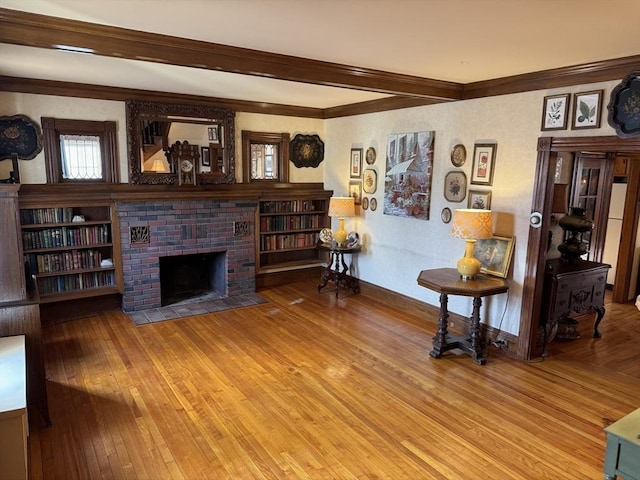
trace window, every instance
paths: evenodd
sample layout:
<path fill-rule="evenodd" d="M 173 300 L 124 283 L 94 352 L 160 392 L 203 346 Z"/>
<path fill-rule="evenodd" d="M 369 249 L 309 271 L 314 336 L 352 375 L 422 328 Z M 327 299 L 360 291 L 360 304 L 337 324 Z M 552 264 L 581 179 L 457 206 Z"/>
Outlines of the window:
<path fill-rule="evenodd" d="M 45 157 L 47 172 L 47 183 L 69 183 L 92 182 L 115 183 L 119 181 L 117 173 L 116 138 L 116 123 L 111 121 L 102 122 L 42 117 L 42 121 Z"/>
<path fill-rule="evenodd" d="M 275 133 L 255 132 L 243 130 L 242 135 L 243 179 L 244 183 L 264 181 L 279 182 L 289 182 L 289 133 L 283 133 L 279 134 Z"/>

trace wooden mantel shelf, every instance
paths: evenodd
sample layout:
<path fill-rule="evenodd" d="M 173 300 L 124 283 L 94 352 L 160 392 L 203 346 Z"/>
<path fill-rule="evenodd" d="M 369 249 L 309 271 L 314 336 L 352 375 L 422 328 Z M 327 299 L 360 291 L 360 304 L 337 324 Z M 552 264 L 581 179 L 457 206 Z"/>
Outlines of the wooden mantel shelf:
<path fill-rule="evenodd" d="M 228 185 L 179 186 L 154 185 L 104 184 L 83 184 L 79 185 L 59 184 L 21 184 L 19 195 L 21 206 L 27 206 L 31 202 L 40 203 L 52 199 L 62 199 L 75 202 L 86 200 L 93 201 L 130 201 L 192 199 L 236 199 L 257 200 L 266 196 L 273 198 L 279 195 L 291 195 L 294 191 L 296 195 L 312 194 L 324 190 L 324 185 L 320 183 L 263 183 L 245 184 L 240 183 Z"/>

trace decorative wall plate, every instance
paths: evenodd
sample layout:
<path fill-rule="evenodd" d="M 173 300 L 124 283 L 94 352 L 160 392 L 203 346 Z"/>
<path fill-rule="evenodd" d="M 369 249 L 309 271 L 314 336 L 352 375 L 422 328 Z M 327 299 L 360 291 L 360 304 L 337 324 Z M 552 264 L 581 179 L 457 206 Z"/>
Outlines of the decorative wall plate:
<path fill-rule="evenodd" d="M 333 239 L 333 237 L 332 232 L 330 228 L 324 228 L 320 231 L 319 235 L 319 239 L 324 243 L 331 243 Z"/>
<path fill-rule="evenodd" d="M 461 144 L 456 144 L 453 148 L 451 152 L 451 162 L 454 166 L 459 167 L 463 166 L 466 160 L 466 150 L 465 146 Z"/>
<path fill-rule="evenodd" d="M 28 160 L 35 158 L 42 150 L 42 131 L 39 125 L 25 115 L 16 115 L 14 116 L 4 116 L 0 117 L 0 160 L 9 159 L 13 153 L 17 154 L 19 159 Z"/>
<path fill-rule="evenodd" d="M 318 135 L 309 135 L 297 134 L 290 143 L 290 159 L 297 168 L 306 167 L 310 167 L 317 168 L 324 158 L 324 144 Z"/>
<path fill-rule="evenodd" d="M 346 246 L 352 248 L 358 245 L 359 241 L 359 236 L 357 232 L 350 232 L 347 237 L 346 242 L 345 241 Z"/>
<path fill-rule="evenodd" d="M 369 198 L 367 197 L 363 197 L 362 202 L 362 208 L 365 210 L 367 210 L 369 206 Z"/>
<path fill-rule="evenodd" d="M 640 135 L 640 72 L 634 72 L 629 75 L 618 85 L 612 91 L 608 108 L 608 124 L 615 129 L 619 137 L 630 137 Z"/>
<path fill-rule="evenodd" d="M 377 188 L 377 172 L 374 170 L 369 168 L 364 170 L 363 177 L 363 189 L 364 193 L 371 194 L 375 193 Z"/>
<path fill-rule="evenodd" d="M 365 156 L 367 164 L 372 165 L 375 163 L 376 157 L 376 152 L 375 148 L 371 147 L 369 147 L 366 152 L 366 156 Z"/>
<path fill-rule="evenodd" d="M 377 202 L 376 198 L 371 198 L 369 204 L 369 208 L 370 206 L 371 211 L 375 211 L 377 208 Z"/>
<path fill-rule="evenodd" d="M 452 213 L 449 207 L 444 207 L 441 213 L 441 218 L 444 224 L 449 224 L 452 218 Z"/>

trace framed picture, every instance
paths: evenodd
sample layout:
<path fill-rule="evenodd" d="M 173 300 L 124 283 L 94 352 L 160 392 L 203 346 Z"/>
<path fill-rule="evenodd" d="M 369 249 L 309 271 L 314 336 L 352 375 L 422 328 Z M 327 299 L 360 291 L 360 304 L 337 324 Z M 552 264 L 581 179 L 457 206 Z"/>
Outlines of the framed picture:
<path fill-rule="evenodd" d="M 465 173 L 461 171 L 451 171 L 445 176 L 444 195 L 446 200 L 452 202 L 462 202 L 466 196 L 467 186 L 467 179 Z"/>
<path fill-rule="evenodd" d="M 351 180 L 349 183 L 349 196 L 353 197 L 355 205 L 361 205 L 362 199 L 362 182 L 357 180 Z"/>
<path fill-rule="evenodd" d="M 567 123 L 570 99 L 570 94 L 559 94 L 561 95 L 544 96 L 541 131 L 558 130 L 563 130 L 567 128 Z"/>
<path fill-rule="evenodd" d="M 468 201 L 468 208 L 475 209 L 484 209 L 489 210 L 491 205 L 491 191 L 485 191 L 469 190 Z"/>
<path fill-rule="evenodd" d="M 201 162 L 202 166 L 206 167 L 210 167 L 211 165 L 210 155 L 210 151 L 209 147 L 201 147 Z"/>
<path fill-rule="evenodd" d="M 481 262 L 481 272 L 499 277 L 506 278 L 508 274 L 513 253 L 515 237 L 502 235 L 495 235 L 489 239 L 477 240 L 475 245 L 474 256 Z"/>
<path fill-rule="evenodd" d="M 493 181 L 493 176 L 497 144 L 475 144 L 474 149 L 473 165 L 470 184 L 491 186 Z"/>
<path fill-rule="evenodd" d="M 351 148 L 350 167 L 350 178 L 360 178 L 362 173 L 362 166 L 363 148 Z"/>
<path fill-rule="evenodd" d="M 363 173 L 363 189 L 364 193 L 371 194 L 375 193 L 377 189 L 377 172 L 372 169 L 365 169 Z"/>
<path fill-rule="evenodd" d="M 209 127 L 208 128 L 208 138 L 209 142 L 214 143 L 220 143 L 220 126 L 218 125 L 213 125 Z"/>
<path fill-rule="evenodd" d="M 584 129 L 599 128 L 600 124 L 603 90 L 594 90 L 596 91 L 583 92 L 574 94 L 573 114 L 572 129 Z"/>

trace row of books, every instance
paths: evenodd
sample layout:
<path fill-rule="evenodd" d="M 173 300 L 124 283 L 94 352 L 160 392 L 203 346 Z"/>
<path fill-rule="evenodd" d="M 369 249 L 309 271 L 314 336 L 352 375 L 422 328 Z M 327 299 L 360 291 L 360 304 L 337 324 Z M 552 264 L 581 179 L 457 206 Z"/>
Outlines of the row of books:
<path fill-rule="evenodd" d="M 275 213 L 298 212 L 307 212 L 319 210 L 322 210 L 323 201 L 307 200 L 289 200 L 285 201 L 269 201 L 261 202 L 260 207 L 260 213 Z"/>
<path fill-rule="evenodd" d="M 298 234 L 280 235 L 270 235 L 261 237 L 261 246 L 260 244 L 261 251 L 267 251 L 285 249 L 290 249 L 308 247 L 314 247 L 318 239 L 318 233 L 296 233 Z"/>
<path fill-rule="evenodd" d="M 323 224 L 325 217 L 320 215 L 283 215 L 285 216 L 261 217 L 260 222 L 261 231 L 297 230 L 299 229 L 320 228 L 324 226 Z"/>
<path fill-rule="evenodd" d="M 78 227 L 80 228 L 70 227 L 51 228 L 40 230 L 26 230 L 22 232 L 23 247 L 26 250 L 59 247 L 104 244 L 110 242 L 110 229 L 109 225 L 95 225 L 97 226 Z"/>
<path fill-rule="evenodd" d="M 68 223 L 72 221 L 74 215 L 72 207 L 62 207 L 60 208 L 40 208 L 20 210 L 20 220 L 23 225 L 28 224 L 61 223 Z"/>
<path fill-rule="evenodd" d="M 102 259 L 101 251 L 96 250 L 74 250 L 53 254 L 44 254 L 40 255 L 32 254 L 25 255 L 25 259 L 31 272 L 43 273 L 62 272 L 67 271 L 100 267 Z"/>
<path fill-rule="evenodd" d="M 115 285 L 115 276 L 113 271 L 103 271 L 99 272 L 89 272 L 80 274 L 68 275 L 63 275 L 55 277 L 42 277 L 38 278 L 38 286 L 40 295 L 46 295 L 95 288 L 113 286 Z"/>

